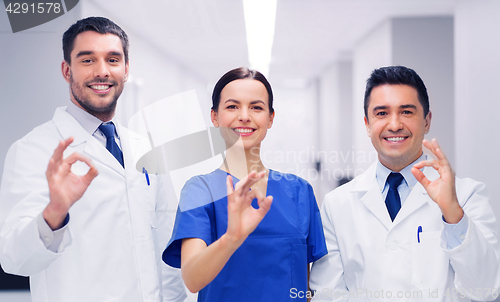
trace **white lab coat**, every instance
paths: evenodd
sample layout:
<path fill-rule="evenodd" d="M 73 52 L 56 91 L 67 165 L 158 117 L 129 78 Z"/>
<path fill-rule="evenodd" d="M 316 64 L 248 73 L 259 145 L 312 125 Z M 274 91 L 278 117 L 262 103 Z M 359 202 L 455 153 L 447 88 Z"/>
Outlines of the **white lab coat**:
<path fill-rule="evenodd" d="M 184 301 L 185 291 L 179 272 L 163 264 L 161 256 L 170 236 L 173 222 L 156 175 L 149 175 L 150 183 L 148 187 L 145 175 L 136 169 L 134 160 L 149 150 L 147 141 L 117 124 L 125 165 L 125 170 L 105 147 L 87 132 L 81 126 L 64 108 L 58 108 L 52 120 L 40 126 L 12 145 L 6 159 L 0 195 L 0 263 L 6 272 L 19 275 L 29 276 L 33 302 L 146 301 Z M 99 173 L 82 197 L 70 209 L 70 219 L 57 253 L 48 250 L 40 238 L 37 223 L 37 218 L 49 202 L 49 192 L 45 172 L 50 158 L 59 141 L 73 135 L 74 141 L 65 152 L 65 156 L 77 151 L 91 158 Z M 84 164 L 73 166 L 78 170 Z"/>
<path fill-rule="evenodd" d="M 366 172 L 345 185 L 327 194 L 323 203 L 321 211 L 328 251 L 327 255 L 313 264 L 310 280 L 310 288 L 316 291 L 315 301 L 469 301 L 471 297 L 476 300 L 492 300 L 497 297 L 500 284 L 499 262 L 500 248 L 496 233 L 497 227 L 495 218 L 489 202 L 484 184 L 468 179 L 455 179 L 458 198 L 468 220 L 468 230 L 462 244 L 452 250 L 448 250 L 444 241 L 442 214 L 438 206 L 427 194 L 424 188 L 417 182 L 392 223 L 376 180 L 376 164 L 373 164 Z M 424 174 L 430 179 L 436 179 L 440 176 L 433 168 L 425 167 Z M 419 226 L 423 228 L 418 241 L 417 235 Z M 466 294 L 468 298 L 461 299 L 462 294 Z"/>

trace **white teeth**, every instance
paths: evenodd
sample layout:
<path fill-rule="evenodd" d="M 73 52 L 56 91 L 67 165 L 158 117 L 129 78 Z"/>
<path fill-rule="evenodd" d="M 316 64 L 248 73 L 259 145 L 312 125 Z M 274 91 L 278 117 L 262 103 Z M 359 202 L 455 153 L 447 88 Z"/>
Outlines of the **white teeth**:
<path fill-rule="evenodd" d="M 236 128 L 233 130 L 239 133 L 250 133 L 254 131 L 253 129 L 244 129 Z"/>
<path fill-rule="evenodd" d="M 388 137 L 390 138 L 386 138 L 386 140 L 396 142 L 396 141 L 400 141 L 405 139 L 405 137 Z"/>
<path fill-rule="evenodd" d="M 106 90 L 111 86 L 107 85 L 92 85 L 90 86 L 92 89 L 99 90 Z"/>

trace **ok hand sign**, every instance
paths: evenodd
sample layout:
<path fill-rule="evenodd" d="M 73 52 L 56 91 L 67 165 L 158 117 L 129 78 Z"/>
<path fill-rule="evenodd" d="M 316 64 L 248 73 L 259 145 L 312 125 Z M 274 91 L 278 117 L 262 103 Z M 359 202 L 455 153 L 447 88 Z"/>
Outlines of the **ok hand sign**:
<path fill-rule="evenodd" d="M 233 185 L 232 176 L 228 175 L 227 180 L 228 208 L 228 226 L 226 234 L 227 238 L 234 243 L 241 244 L 255 229 L 262 220 L 269 210 L 271 206 L 273 198 L 272 196 L 265 196 L 258 188 L 250 189 L 250 187 L 266 175 L 265 171 L 258 173 L 252 171 L 243 179 L 237 184 L 235 189 L 233 189 Z M 254 198 L 257 198 L 259 207 L 258 209 L 253 208 L 251 204 Z"/>
<path fill-rule="evenodd" d="M 459 222 L 463 216 L 463 210 L 458 202 L 455 185 L 455 174 L 449 162 L 439 146 L 436 139 L 434 139 L 430 142 L 424 139 L 423 145 L 431 151 L 437 158 L 437 160 L 431 159 L 419 162 L 420 163 L 415 164 L 411 171 L 416 178 L 423 186 L 431 199 L 437 203 L 441 210 L 444 218 L 447 223 L 454 224 Z M 424 168 L 422 167 L 429 166 L 437 170 L 440 176 L 439 178 L 433 181 L 429 181 L 419 169 Z"/>
<path fill-rule="evenodd" d="M 73 142 L 73 136 L 60 142 L 49 162 L 46 173 L 50 195 L 50 202 L 43 212 L 43 216 L 50 227 L 54 230 L 60 228 L 70 208 L 76 201 L 80 199 L 92 181 L 99 173 L 89 158 L 81 154 L 76 152 L 64 159 L 63 154 L 64 150 Z M 78 160 L 87 164 L 90 168 L 86 175 L 78 176 L 71 172 L 71 166 Z"/>

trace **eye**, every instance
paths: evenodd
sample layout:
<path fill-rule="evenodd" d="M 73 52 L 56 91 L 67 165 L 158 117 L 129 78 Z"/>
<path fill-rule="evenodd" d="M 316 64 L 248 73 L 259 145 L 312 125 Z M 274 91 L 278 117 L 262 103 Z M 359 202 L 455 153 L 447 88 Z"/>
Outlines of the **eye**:
<path fill-rule="evenodd" d="M 259 111 L 264 110 L 262 106 L 257 105 L 252 107 L 254 110 L 258 110 Z"/>
<path fill-rule="evenodd" d="M 225 108 L 228 109 L 236 109 L 237 108 L 236 105 L 229 105 Z"/>
<path fill-rule="evenodd" d="M 409 115 L 413 114 L 413 112 L 409 110 L 404 110 L 402 113 L 405 115 Z"/>
<path fill-rule="evenodd" d="M 387 115 L 387 112 L 381 111 L 380 111 L 376 113 L 376 116 L 383 116 Z"/>
<path fill-rule="evenodd" d="M 80 62 L 85 63 L 90 63 L 93 61 L 90 59 L 84 59 Z"/>
<path fill-rule="evenodd" d="M 110 60 L 109 58 L 109 62 L 114 63 L 118 63 L 119 61 L 119 60 L 115 58 L 111 58 Z"/>

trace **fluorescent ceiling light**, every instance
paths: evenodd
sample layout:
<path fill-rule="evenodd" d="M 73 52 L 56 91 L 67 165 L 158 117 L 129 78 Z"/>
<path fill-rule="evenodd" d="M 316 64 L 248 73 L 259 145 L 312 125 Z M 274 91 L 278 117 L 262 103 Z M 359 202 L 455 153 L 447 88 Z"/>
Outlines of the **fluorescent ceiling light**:
<path fill-rule="evenodd" d="M 259 71 L 266 76 L 268 75 L 269 71 L 275 28 L 276 10 L 277 0 L 243 0 L 244 13 L 246 29 L 246 33 L 250 67 Z"/>

